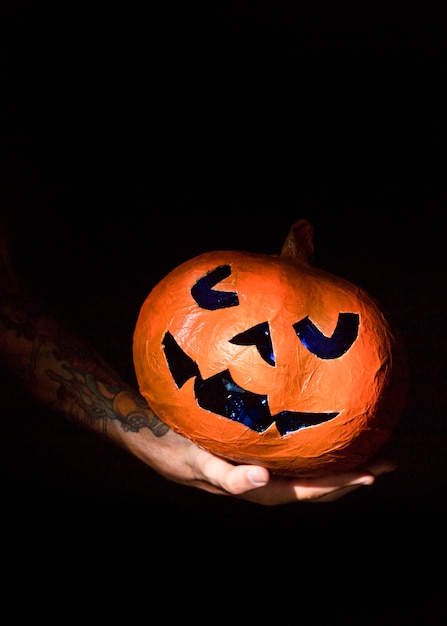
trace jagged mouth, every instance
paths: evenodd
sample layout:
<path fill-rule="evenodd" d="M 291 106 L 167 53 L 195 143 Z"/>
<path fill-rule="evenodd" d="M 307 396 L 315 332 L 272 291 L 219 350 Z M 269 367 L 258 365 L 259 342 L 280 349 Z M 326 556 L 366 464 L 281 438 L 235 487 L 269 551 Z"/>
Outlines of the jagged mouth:
<path fill-rule="evenodd" d="M 267 395 L 257 394 L 243 389 L 234 382 L 228 370 L 204 380 L 199 374 L 195 379 L 194 388 L 198 404 L 203 408 L 243 424 L 253 430 L 262 433 L 275 423 L 281 436 L 308 427 L 324 423 L 336 417 L 339 412 L 317 413 L 289 411 L 285 411 L 272 415 L 269 408 Z"/>
<path fill-rule="evenodd" d="M 281 436 L 330 421 L 339 415 L 339 412 L 321 412 L 317 413 L 307 412 L 283 411 L 272 415 L 268 405 L 268 396 L 247 391 L 236 384 L 228 369 L 207 379 L 202 378 L 198 366 L 180 347 L 170 333 L 166 333 L 163 343 L 167 360 L 171 373 L 178 388 L 182 387 L 187 380 L 194 377 L 194 390 L 197 402 L 200 407 L 211 412 L 240 423 L 257 432 L 261 433 L 266 431 L 274 422 Z"/>

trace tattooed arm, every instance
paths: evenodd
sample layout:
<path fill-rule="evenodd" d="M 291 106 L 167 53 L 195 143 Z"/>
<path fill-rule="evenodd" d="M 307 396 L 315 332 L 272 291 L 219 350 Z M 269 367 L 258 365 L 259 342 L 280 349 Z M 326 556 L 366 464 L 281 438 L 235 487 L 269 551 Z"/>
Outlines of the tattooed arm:
<path fill-rule="evenodd" d="M 0 221 L 0 360 L 19 380 L 27 392 L 40 404 L 122 447 L 169 480 L 217 494 L 234 496 L 265 505 L 285 504 L 300 500 L 326 502 L 335 500 L 360 486 L 373 483 L 376 476 L 394 469 L 393 465 L 382 460 L 360 470 L 313 480 L 286 479 L 271 475 L 266 468 L 252 465 L 235 465 L 199 448 L 187 439 L 177 434 L 157 418 L 137 391 L 128 385 L 94 348 L 46 311 L 22 286 L 11 265 L 8 241 L 3 225 Z"/>

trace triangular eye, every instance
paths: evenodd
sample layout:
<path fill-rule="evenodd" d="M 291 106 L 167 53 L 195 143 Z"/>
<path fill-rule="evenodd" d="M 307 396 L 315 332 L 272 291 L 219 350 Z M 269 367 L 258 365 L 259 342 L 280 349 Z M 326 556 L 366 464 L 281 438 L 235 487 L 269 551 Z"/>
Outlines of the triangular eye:
<path fill-rule="evenodd" d="M 235 336 L 235 337 L 229 342 L 238 345 L 248 346 L 255 345 L 261 357 L 270 365 L 274 366 L 275 362 L 273 348 L 271 340 L 269 326 L 267 322 L 264 322 L 253 327 Z"/>
<path fill-rule="evenodd" d="M 293 325 L 295 331 L 302 344 L 312 353 L 322 359 L 337 359 L 349 350 L 358 336 L 359 320 L 359 315 L 352 313 L 340 313 L 336 327 L 332 336 L 328 337 L 323 334 L 312 322 L 308 316 Z"/>
<path fill-rule="evenodd" d="M 163 345 L 167 362 L 168 365 L 174 380 L 179 389 L 183 386 L 186 381 L 199 375 L 199 369 L 197 365 L 181 348 L 177 343 L 172 334 L 169 331 L 165 333 L 163 340 Z"/>

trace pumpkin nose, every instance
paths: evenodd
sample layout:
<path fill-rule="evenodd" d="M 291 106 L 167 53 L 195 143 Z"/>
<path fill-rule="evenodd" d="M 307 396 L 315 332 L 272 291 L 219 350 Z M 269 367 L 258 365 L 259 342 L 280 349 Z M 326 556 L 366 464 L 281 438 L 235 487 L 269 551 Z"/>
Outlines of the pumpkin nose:
<path fill-rule="evenodd" d="M 230 342 L 236 345 L 247 346 L 255 345 L 261 357 L 270 365 L 274 366 L 275 362 L 274 351 L 270 334 L 270 331 L 268 322 L 263 322 L 235 336 Z"/>

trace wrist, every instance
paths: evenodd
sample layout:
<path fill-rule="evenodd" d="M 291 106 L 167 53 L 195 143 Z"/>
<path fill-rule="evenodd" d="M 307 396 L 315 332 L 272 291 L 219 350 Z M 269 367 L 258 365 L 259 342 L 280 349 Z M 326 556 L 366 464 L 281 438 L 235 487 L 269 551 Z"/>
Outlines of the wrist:
<path fill-rule="evenodd" d="M 170 429 L 167 425 L 161 421 L 149 407 L 143 398 L 138 394 L 132 390 L 122 390 L 117 393 L 114 398 L 112 404 L 112 411 L 124 432 L 139 432 L 143 429 L 148 429 L 157 437 L 163 436 Z"/>

